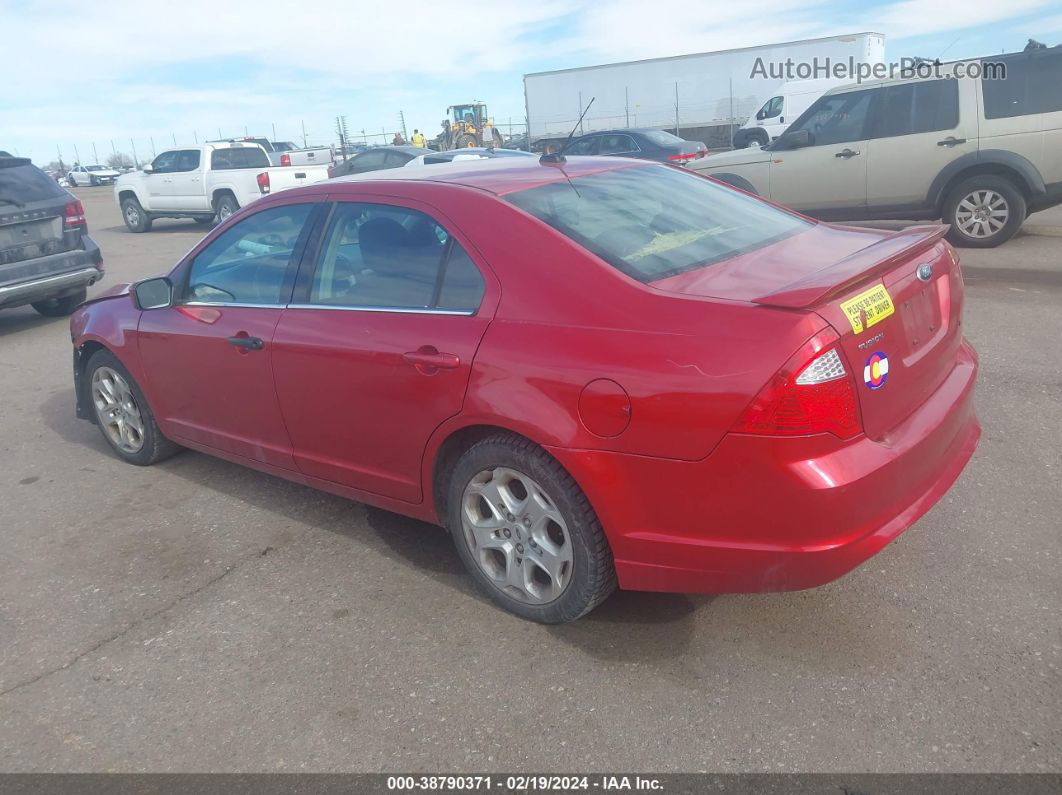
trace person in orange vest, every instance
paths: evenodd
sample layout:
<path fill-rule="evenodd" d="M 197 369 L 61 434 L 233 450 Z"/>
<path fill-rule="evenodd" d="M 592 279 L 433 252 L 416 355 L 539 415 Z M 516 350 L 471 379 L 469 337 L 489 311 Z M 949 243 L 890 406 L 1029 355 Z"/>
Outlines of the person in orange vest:
<path fill-rule="evenodd" d="M 415 146 L 426 148 L 426 140 L 424 135 L 420 133 L 418 129 L 414 129 L 413 133 L 411 137 L 411 143 Z"/>

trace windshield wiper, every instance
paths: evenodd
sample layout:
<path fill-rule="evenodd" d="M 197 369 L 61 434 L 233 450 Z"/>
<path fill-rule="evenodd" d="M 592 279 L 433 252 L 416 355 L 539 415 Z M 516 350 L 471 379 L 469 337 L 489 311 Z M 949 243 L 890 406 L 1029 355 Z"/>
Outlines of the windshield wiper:
<path fill-rule="evenodd" d="M 4 197 L 0 197 L 0 203 L 5 203 L 14 205 L 21 208 L 25 206 L 25 203 L 12 199 Z"/>

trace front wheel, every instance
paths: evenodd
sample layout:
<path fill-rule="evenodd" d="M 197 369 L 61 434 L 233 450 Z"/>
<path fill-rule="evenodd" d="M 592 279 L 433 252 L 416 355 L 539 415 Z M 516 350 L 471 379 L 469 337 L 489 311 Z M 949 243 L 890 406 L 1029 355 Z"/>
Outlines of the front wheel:
<path fill-rule="evenodd" d="M 127 227 L 130 231 L 135 233 L 146 232 L 151 229 L 152 222 L 150 217 L 144 210 L 136 198 L 125 198 L 121 203 L 123 218 Z"/>
<path fill-rule="evenodd" d="M 94 412 L 96 422 L 105 440 L 115 453 L 126 462 L 141 466 L 151 465 L 176 453 L 181 448 L 163 436 L 139 386 L 119 360 L 107 350 L 98 350 L 89 360 L 86 366 L 83 384 Z"/>
<path fill-rule="evenodd" d="M 963 181 L 949 193 L 943 207 L 942 220 L 951 225 L 947 235 L 950 242 L 958 246 L 985 248 L 995 247 L 1009 240 L 1018 230 L 1026 217 L 1027 207 L 1023 194 L 1010 180 L 992 175 L 972 177 Z"/>
<path fill-rule="evenodd" d="M 61 297 L 48 299 L 32 303 L 32 307 L 41 315 L 47 317 L 64 317 L 69 315 L 82 303 L 86 300 L 88 290 L 83 288 L 75 293 Z"/>
<path fill-rule="evenodd" d="M 455 464 L 448 490 L 448 525 L 461 559 L 481 591 L 501 607 L 523 618 L 544 623 L 562 623 L 580 618 L 602 602 L 616 588 L 616 577 L 610 545 L 588 500 L 568 472 L 542 448 L 519 436 L 503 433 L 483 439 L 467 450 Z"/>
<path fill-rule="evenodd" d="M 90 186 L 99 186 L 100 183 L 98 179 L 94 176 L 90 176 L 89 183 Z"/>

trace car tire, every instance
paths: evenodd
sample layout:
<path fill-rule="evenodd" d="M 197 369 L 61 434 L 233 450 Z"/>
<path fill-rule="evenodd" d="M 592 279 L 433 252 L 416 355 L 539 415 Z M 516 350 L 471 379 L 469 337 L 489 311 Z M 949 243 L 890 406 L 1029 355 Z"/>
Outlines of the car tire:
<path fill-rule="evenodd" d="M 86 300 L 88 290 L 83 288 L 77 292 L 63 297 L 42 300 L 31 304 L 34 310 L 46 317 L 64 317 L 69 315 L 82 303 Z"/>
<path fill-rule="evenodd" d="M 950 226 L 946 239 L 957 246 L 983 248 L 995 247 L 1009 240 L 1020 228 L 1027 214 L 1027 204 L 1024 196 L 1015 184 L 1007 178 L 993 175 L 973 176 L 959 183 L 948 194 L 942 207 L 942 220 Z"/>
<path fill-rule="evenodd" d="M 239 205 L 234 196 L 228 192 L 220 196 L 216 201 L 215 206 L 216 216 L 219 223 L 224 222 L 230 216 L 239 210 Z"/>
<path fill-rule="evenodd" d="M 136 198 L 127 198 L 121 201 L 121 207 L 123 218 L 127 227 L 131 232 L 138 233 L 150 231 L 152 224 L 152 220 Z"/>
<path fill-rule="evenodd" d="M 469 133 L 463 133 L 457 137 L 454 143 L 454 149 L 460 149 L 477 146 L 478 144 L 476 137 Z"/>
<path fill-rule="evenodd" d="M 447 524 L 460 557 L 481 592 L 498 605 L 524 619 L 550 624 L 572 621 L 591 611 L 613 592 L 617 583 L 611 550 L 597 516 L 583 492 L 561 464 L 535 443 L 513 434 L 499 433 L 482 439 L 464 452 L 453 467 L 447 492 Z"/>
<path fill-rule="evenodd" d="M 119 360 L 109 350 L 99 350 L 91 356 L 85 367 L 81 388 L 85 390 L 85 403 L 94 414 L 95 421 L 106 442 L 119 457 L 128 463 L 140 466 L 152 465 L 179 452 L 181 448 L 162 434 L 139 386 Z"/>

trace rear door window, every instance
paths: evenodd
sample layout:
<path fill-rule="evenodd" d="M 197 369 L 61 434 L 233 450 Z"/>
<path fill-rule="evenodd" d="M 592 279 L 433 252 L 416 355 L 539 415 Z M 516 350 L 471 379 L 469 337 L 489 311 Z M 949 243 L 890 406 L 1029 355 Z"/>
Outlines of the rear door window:
<path fill-rule="evenodd" d="M 953 79 L 942 79 L 886 86 L 881 91 L 872 137 L 876 138 L 900 136 L 927 132 L 954 129 L 959 123 L 958 81 Z"/>
<path fill-rule="evenodd" d="M 573 142 L 567 149 L 566 154 L 575 155 L 591 155 L 596 154 L 599 138 L 595 136 L 591 136 Z"/>
<path fill-rule="evenodd" d="M 601 141 L 599 149 L 599 154 L 603 155 L 628 153 L 638 151 L 638 148 L 631 136 L 624 134 L 608 134 L 601 137 Z"/>

